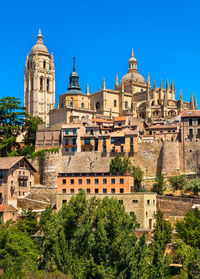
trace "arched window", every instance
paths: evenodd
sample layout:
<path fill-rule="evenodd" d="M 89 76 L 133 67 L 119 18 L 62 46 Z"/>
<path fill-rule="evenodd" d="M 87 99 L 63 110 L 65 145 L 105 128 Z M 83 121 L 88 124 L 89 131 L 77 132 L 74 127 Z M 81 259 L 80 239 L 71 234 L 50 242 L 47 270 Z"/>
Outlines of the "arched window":
<path fill-rule="evenodd" d="M 47 82 L 47 92 L 49 92 L 49 85 L 50 81 L 48 77 Z"/>
<path fill-rule="evenodd" d="M 128 107 L 128 103 L 129 102 L 125 101 L 125 109 L 129 108 Z"/>
<path fill-rule="evenodd" d="M 114 107 L 117 107 L 117 100 L 114 100 Z"/>
<path fill-rule="evenodd" d="M 73 101 L 71 101 L 70 104 L 71 107 L 73 107 Z"/>
<path fill-rule="evenodd" d="M 44 59 L 43 64 L 43 69 L 46 69 L 46 61 Z"/>
<path fill-rule="evenodd" d="M 96 109 L 99 109 L 100 107 L 100 103 L 98 101 L 96 104 Z"/>
<path fill-rule="evenodd" d="M 43 89 L 43 77 L 40 77 L 40 91 L 44 90 Z"/>
<path fill-rule="evenodd" d="M 84 103 L 82 101 L 81 106 L 81 108 L 84 108 Z"/>
<path fill-rule="evenodd" d="M 28 71 L 29 69 L 29 61 L 28 59 L 27 66 Z"/>

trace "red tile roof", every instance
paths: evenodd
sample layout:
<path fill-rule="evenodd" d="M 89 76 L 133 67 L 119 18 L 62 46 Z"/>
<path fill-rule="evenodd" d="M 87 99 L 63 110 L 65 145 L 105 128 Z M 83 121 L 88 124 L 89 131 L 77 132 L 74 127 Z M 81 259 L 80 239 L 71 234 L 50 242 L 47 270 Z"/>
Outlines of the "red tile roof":
<path fill-rule="evenodd" d="M 108 120 L 97 118 L 92 119 L 93 122 L 106 123 L 113 123 L 113 121 L 112 120 Z"/>
<path fill-rule="evenodd" d="M 122 116 L 120 117 L 116 117 L 114 118 L 114 122 L 119 121 L 126 121 L 127 116 L 126 118 L 126 116 Z"/>
<path fill-rule="evenodd" d="M 182 119 L 183 118 L 192 117 L 200 117 L 200 110 L 183 110 L 181 114 Z"/>
<path fill-rule="evenodd" d="M 178 125 L 174 124 L 168 125 L 161 125 L 157 124 L 159 125 L 153 125 L 146 128 L 146 130 L 163 129 L 177 129 Z"/>
<path fill-rule="evenodd" d="M 11 212 L 9 211 L 13 212 L 16 212 L 18 210 L 11 205 L 4 204 L 0 204 L 0 212 Z"/>

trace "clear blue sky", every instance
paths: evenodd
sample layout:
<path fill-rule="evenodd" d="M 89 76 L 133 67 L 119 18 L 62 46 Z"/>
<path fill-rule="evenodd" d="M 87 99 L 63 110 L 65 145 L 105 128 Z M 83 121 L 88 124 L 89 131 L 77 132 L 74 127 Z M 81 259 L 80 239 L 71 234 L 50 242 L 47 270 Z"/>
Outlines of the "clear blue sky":
<path fill-rule="evenodd" d="M 165 87 L 166 80 L 175 81 L 176 97 L 177 99 L 181 88 L 183 92 L 183 99 L 188 101 L 192 92 L 197 95 L 199 106 L 200 103 L 200 1 L 153 0 L 149 1 L 133 0 L 114 1 L 110 0 L 93 1 L 89 0 L 41 1 L 22 1 L 1 1 L 0 12 L 0 28 L 1 32 L 0 39 L 0 97 L 9 95 L 19 97 L 23 102 L 23 89 L 24 67 L 26 55 L 35 43 L 38 29 L 41 28 L 44 42 L 50 52 L 53 51 L 56 71 L 56 98 L 67 90 L 69 79 L 69 75 L 72 69 L 72 57 L 76 56 L 77 71 L 80 77 L 81 90 L 85 92 L 87 81 L 91 92 L 97 91 L 102 85 L 102 79 L 106 78 L 106 88 L 114 88 L 116 74 L 121 78 L 127 71 L 132 46 L 138 61 L 138 70 L 146 79 L 149 71 L 152 85 L 155 78 L 158 87 L 162 78 Z"/>

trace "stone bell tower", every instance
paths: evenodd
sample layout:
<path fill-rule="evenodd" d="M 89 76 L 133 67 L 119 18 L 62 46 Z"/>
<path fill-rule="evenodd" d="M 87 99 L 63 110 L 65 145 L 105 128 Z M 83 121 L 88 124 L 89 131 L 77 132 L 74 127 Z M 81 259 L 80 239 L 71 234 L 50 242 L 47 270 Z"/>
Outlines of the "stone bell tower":
<path fill-rule="evenodd" d="M 43 43 L 43 37 L 40 30 L 37 36 L 37 43 L 33 46 L 29 55 L 27 54 L 25 65 L 24 80 L 24 105 L 26 109 L 26 112 L 32 116 L 38 116 L 43 119 L 44 123 L 49 124 L 49 111 L 55 108 L 55 70 L 54 63 L 53 54 L 50 55 L 46 47 Z"/>

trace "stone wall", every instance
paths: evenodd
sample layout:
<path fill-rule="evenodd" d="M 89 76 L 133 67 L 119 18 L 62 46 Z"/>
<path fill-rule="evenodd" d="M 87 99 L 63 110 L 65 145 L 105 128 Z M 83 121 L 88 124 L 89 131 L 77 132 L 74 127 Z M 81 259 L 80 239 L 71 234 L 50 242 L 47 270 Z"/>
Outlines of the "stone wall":
<path fill-rule="evenodd" d="M 56 200 L 57 188 L 55 187 L 35 186 L 37 187 L 31 187 L 31 189 L 29 197 L 30 199 L 44 202 L 49 203 L 53 206 L 54 205 L 56 204 Z"/>
<path fill-rule="evenodd" d="M 36 200 L 34 200 L 27 198 L 18 198 L 17 203 L 17 208 L 24 209 L 26 210 L 27 209 L 31 208 L 33 210 L 41 210 L 46 209 L 49 205 L 50 207 L 50 203 L 40 201 Z"/>
<path fill-rule="evenodd" d="M 162 155 L 162 172 L 164 176 L 174 176 L 179 174 L 180 172 L 180 168 L 179 149 L 179 143 L 177 142 L 166 142 L 163 144 Z"/>
<path fill-rule="evenodd" d="M 170 217 L 175 216 L 184 216 L 187 212 L 187 211 L 191 210 L 192 206 L 195 204 L 200 204 L 200 199 L 196 198 L 192 198 L 167 196 L 157 196 L 157 208 L 158 208 L 164 213 L 164 217 L 167 219 L 170 219 Z"/>

